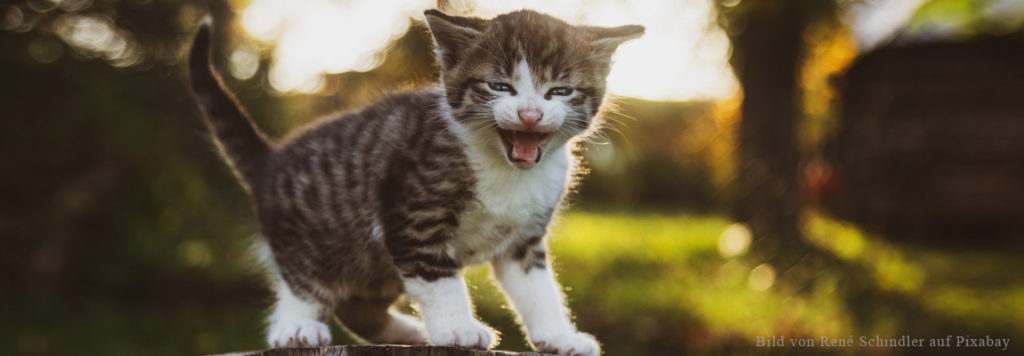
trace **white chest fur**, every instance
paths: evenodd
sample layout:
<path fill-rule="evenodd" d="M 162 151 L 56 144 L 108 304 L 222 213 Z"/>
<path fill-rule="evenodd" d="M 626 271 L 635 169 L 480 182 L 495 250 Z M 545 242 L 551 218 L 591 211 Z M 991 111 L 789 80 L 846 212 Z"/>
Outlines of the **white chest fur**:
<path fill-rule="evenodd" d="M 564 189 L 570 164 L 570 159 L 564 145 L 550 150 L 536 166 L 528 170 L 519 169 L 493 157 L 471 153 L 470 158 L 473 162 L 476 175 L 475 195 L 477 200 L 460 218 L 459 232 L 450 252 L 465 264 L 477 264 L 488 260 L 497 252 L 503 251 L 518 238 L 538 233 L 538 217 L 548 215 L 556 206 Z"/>

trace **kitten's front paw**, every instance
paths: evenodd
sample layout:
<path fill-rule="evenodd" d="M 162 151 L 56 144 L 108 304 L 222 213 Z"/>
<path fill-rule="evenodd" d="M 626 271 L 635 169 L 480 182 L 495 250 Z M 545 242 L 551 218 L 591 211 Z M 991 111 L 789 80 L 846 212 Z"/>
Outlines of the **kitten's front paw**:
<path fill-rule="evenodd" d="M 330 331 L 326 324 L 312 319 L 301 319 L 297 320 L 279 320 L 272 322 L 268 332 L 268 343 L 275 348 L 288 347 L 307 347 L 326 346 L 331 343 L 331 336 Z"/>
<path fill-rule="evenodd" d="M 495 331 L 475 320 L 471 322 L 458 323 L 450 325 L 440 325 L 429 327 L 428 332 L 431 341 L 434 345 L 443 346 L 454 346 L 481 349 L 487 349 L 492 347 L 497 338 Z"/>
<path fill-rule="evenodd" d="M 600 355 L 600 347 L 594 337 L 588 334 L 579 332 L 570 332 L 568 333 L 538 336 L 531 338 L 531 340 L 536 349 L 541 352 L 567 356 L 596 356 Z"/>

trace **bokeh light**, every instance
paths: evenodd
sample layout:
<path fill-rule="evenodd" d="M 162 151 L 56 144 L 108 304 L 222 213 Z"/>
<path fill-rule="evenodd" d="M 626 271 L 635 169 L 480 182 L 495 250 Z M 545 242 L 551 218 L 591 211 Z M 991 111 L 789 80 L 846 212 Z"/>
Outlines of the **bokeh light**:
<path fill-rule="evenodd" d="M 55 32 L 69 45 L 79 50 L 79 52 L 89 57 L 103 58 L 116 67 L 128 67 L 143 61 L 144 55 L 133 39 L 132 34 L 117 27 L 109 16 L 98 14 L 82 14 L 68 13 L 56 18 L 53 24 Z"/>
<path fill-rule="evenodd" d="M 752 237 L 750 230 L 745 224 L 739 223 L 734 223 L 721 233 L 719 239 L 719 252 L 724 257 L 733 257 L 741 255 L 745 253 L 750 244 Z"/>
<path fill-rule="evenodd" d="M 776 274 L 774 268 L 768 264 L 762 264 L 755 267 L 750 271 L 749 278 L 749 287 L 755 291 L 764 291 L 770 288 L 775 282 Z"/>

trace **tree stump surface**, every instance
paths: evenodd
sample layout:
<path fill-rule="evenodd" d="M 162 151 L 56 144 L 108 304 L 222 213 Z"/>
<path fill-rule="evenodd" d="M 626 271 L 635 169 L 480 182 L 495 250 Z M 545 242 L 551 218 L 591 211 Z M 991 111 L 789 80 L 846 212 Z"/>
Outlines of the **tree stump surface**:
<path fill-rule="evenodd" d="M 515 352 L 495 350 L 482 350 L 442 346 L 412 346 L 390 345 L 344 345 L 338 346 L 298 348 L 281 348 L 258 351 L 248 351 L 216 355 L 214 356 L 545 356 L 550 355 L 533 352 Z"/>

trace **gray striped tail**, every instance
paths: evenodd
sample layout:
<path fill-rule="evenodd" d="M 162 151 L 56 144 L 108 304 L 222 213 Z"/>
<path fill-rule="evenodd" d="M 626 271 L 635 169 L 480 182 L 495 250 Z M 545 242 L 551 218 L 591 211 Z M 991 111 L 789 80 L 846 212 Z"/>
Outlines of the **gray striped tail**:
<path fill-rule="evenodd" d="M 189 70 L 194 94 L 205 115 L 205 120 L 226 160 L 246 186 L 251 189 L 262 179 L 265 162 L 271 147 L 263 135 L 253 124 L 248 115 L 233 96 L 227 91 L 212 64 L 211 55 L 211 25 L 208 17 L 201 26 L 193 41 L 189 57 Z"/>

